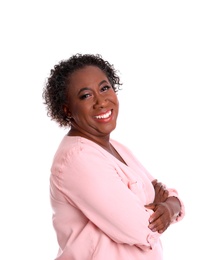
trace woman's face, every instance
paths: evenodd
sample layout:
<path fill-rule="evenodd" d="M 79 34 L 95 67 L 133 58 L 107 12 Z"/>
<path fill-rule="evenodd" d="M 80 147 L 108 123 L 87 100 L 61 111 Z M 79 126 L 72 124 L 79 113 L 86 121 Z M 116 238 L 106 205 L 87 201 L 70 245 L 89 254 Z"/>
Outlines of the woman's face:
<path fill-rule="evenodd" d="M 116 125 L 117 116 L 118 116 L 119 105 L 116 93 L 115 92 L 106 76 L 102 70 L 95 66 L 87 66 L 72 73 L 69 79 L 68 92 L 68 99 L 67 110 L 70 114 L 72 119 L 72 130 L 78 135 L 85 136 L 90 139 L 108 136 L 115 129 Z"/>

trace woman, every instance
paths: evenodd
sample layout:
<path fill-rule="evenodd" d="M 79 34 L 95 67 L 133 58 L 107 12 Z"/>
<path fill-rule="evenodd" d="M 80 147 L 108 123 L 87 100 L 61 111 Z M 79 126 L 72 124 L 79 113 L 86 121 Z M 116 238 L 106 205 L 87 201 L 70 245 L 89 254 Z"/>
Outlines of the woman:
<path fill-rule="evenodd" d="M 162 260 L 163 256 L 160 238 L 161 234 L 167 229 L 169 225 L 182 219 L 184 215 L 184 207 L 175 189 L 168 189 L 149 174 L 127 147 L 110 138 L 111 132 L 115 129 L 119 108 L 117 92 L 122 84 L 113 66 L 99 55 L 77 54 L 66 60 L 60 62 L 52 69 L 43 92 L 44 102 L 47 108 L 47 114 L 62 127 L 68 127 L 69 131 L 63 138 L 55 154 L 51 169 L 50 184 L 51 203 L 53 211 L 53 223 L 57 236 L 59 250 L 56 260 L 89 260 L 93 259 L 102 260 Z"/>

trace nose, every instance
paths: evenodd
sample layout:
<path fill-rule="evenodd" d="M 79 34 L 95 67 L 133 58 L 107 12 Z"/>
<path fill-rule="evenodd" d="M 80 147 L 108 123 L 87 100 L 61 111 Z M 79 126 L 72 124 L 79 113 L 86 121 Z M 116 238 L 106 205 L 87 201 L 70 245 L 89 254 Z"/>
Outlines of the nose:
<path fill-rule="evenodd" d="M 102 95 L 96 95 L 95 98 L 94 104 L 94 108 L 102 108 L 106 105 L 107 101 L 106 97 Z"/>

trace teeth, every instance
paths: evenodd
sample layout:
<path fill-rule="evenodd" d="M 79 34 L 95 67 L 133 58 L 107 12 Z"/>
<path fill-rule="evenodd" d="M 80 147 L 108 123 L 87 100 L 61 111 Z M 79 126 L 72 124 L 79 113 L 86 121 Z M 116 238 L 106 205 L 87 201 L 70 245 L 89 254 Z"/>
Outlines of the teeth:
<path fill-rule="evenodd" d="M 111 111 L 107 112 L 106 114 L 97 116 L 95 117 L 98 119 L 108 118 L 111 114 Z"/>

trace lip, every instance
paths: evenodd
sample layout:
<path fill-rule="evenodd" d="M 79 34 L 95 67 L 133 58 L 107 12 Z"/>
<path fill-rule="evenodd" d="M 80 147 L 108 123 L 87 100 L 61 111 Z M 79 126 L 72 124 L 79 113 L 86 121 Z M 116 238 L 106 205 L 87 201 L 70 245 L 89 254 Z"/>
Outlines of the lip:
<path fill-rule="evenodd" d="M 105 112 L 103 112 L 95 116 L 94 117 L 95 120 L 99 122 L 107 122 L 111 120 L 113 114 L 113 110 L 109 110 Z"/>

